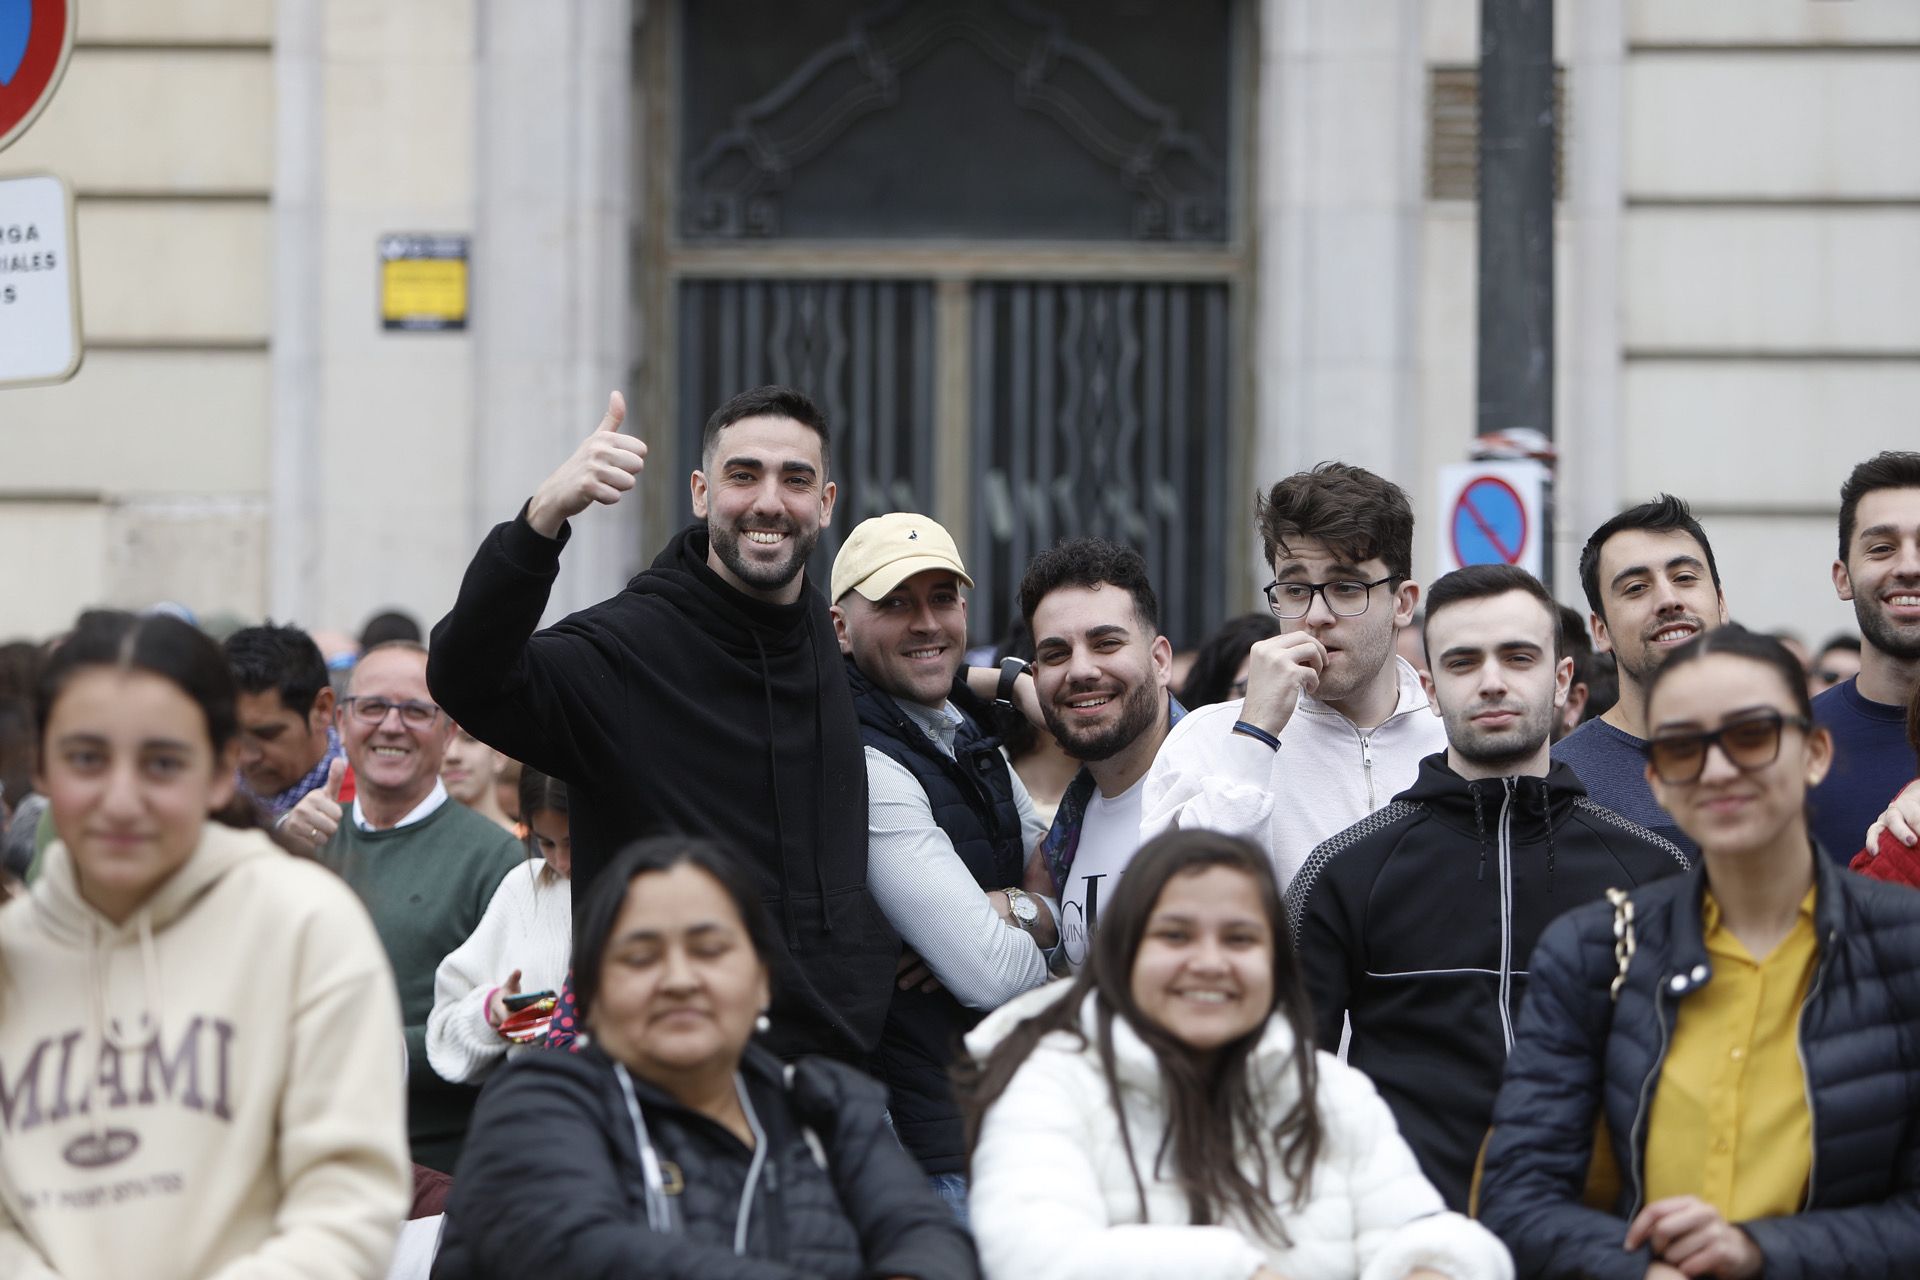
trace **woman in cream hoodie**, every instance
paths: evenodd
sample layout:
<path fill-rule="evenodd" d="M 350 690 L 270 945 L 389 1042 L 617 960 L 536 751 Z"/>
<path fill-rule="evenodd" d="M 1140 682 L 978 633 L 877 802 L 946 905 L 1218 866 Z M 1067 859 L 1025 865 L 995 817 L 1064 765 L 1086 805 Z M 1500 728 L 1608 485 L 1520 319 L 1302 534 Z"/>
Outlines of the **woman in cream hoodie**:
<path fill-rule="evenodd" d="M 59 835 L 33 894 L 0 907 L 0 1274 L 15 1280 L 381 1277 L 409 1199 L 399 1015 L 392 977 L 365 911 L 345 886 L 316 865 L 288 857 L 259 833 L 231 830 L 208 820 L 233 794 L 236 756 L 235 688 L 218 647 L 173 617 L 91 613 L 55 653 L 38 694 L 39 778 Z"/>
<path fill-rule="evenodd" d="M 972 1156 L 971 1218 L 987 1280 L 1149 1280 L 1512 1280 L 1512 1264 L 1501 1242 L 1478 1224 L 1445 1210 L 1366 1076 L 1311 1047 L 1306 998 L 1288 942 L 1278 891 L 1266 856 L 1238 838 L 1207 831 L 1178 831 L 1143 845 L 1101 916 L 1091 961 L 1076 980 L 1032 991 L 994 1012 L 966 1038 L 981 1068 L 973 1093 L 977 1128 Z"/>

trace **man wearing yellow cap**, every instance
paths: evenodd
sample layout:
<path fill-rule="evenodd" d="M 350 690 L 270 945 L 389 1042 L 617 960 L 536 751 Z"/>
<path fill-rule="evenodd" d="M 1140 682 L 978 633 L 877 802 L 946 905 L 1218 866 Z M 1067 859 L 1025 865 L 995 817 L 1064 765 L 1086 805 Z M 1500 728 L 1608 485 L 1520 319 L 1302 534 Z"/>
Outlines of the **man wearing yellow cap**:
<path fill-rule="evenodd" d="M 1057 941 L 1052 905 L 1020 890 L 1026 856 L 1047 830 L 996 742 L 980 725 L 986 703 L 957 680 L 966 646 L 966 588 L 973 586 L 948 531 L 922 514 L 896 513 L 868 519 L 853 530 L 835 558 L 831 579 L 832 614 L 860 724 L 868 781 L 868 885 L 876 902 L 936 984 L 909 982 L 893 998 L 872 1069 L 890 1087 L 890 1110 L 902 1143 L 921 1161 L 935 1187 L 959 1210 L 964 1202 L 965 1137 L 949 1078 L 960 1039 L 987 1011 L 1047 979 L 1043 949 Z"/>

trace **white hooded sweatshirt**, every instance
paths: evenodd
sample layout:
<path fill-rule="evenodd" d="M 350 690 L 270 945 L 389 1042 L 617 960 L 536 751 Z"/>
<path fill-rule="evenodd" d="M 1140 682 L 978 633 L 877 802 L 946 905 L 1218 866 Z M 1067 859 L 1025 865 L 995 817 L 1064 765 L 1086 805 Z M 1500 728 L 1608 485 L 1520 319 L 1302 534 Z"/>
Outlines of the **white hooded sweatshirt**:
<path fill-rule="evenodd" d="M 1244 699 L 1197 708 L 1172 729 L 1146 777 L 1141 836 L 1143 841 L 1168 829 L 1209 829 L 1242 836 L 1268 852 L 1282 892 L 1316 846 L 1381 808 L 1416 781 L 1421 759 L 1447 749 L 1444 723 L 1433 712 L 1415 670 L 1396 656 L 1397 702 L 1391 717 L 1365 731 L 1332 707 L 1310 696 L 1301 697 L 1276 750 L 1255 739 L 1231 732 L 1244 707 Z"/>
<path fill-rule="evenodd" d="M 284 854 L 264 837 L 209 824 L 190 860 L 119 927 L 81 899 L 70 854 L 55 842 L 34 893 L 0 908 L 0 1275 L 15 1280 L 226 1280 L 382 1277 L 410 1197 L 399 1009 L 391 972 L 364 908 L 345 885 L 320 866 Z"/>
<path fill-rule="evenodd" d="M 1278 1211 L 1290 1245 L 1269 1241 L 1235 1215 L 1219 1225 L 1191 1226 L 1188 1205 L 1176 1182 L 1152 1170 L 1167 1122 L 1157 1057 L 1121 1016 L 1112 1021 L 1117 1075 L 1148 1208 L 1144 1219 L 1096 1046 L 1096 996 L 1088 995 L 1079 1019 L 1089 1043 L 1057 1031 L 1039 1043 L 986 1114 L 973 1158 L 968 1206 L 986 1280 L 1248 1280 L 1263 1264 L 1294 1280 L 1399 1280 L 1416 1267 L 1429 1267 L 1455 1280 L 1512 1280 L 1512 1260 L 1499 1240 L 1479 1224 L 1445 1209 L 1367 1078 L 1327 1053 L 1317 1054 L 1317 1105 L 1324 1134 L 1307 1204 L 1293 1210 L 1277 1189 Z M 1250 1062 L 1252 1094 L 1268 1108 L 1263 1121 L 1269 1131 L 1299 1097 L 1291 1061 L 1295 1041 L 1283 1018 L 1271 1018 Z M 1071 984 L 1057 983 L 1020 996 L 988 1017 L 965 1039 L 970 1054 L 980 1060 L 1018 1025 L 1062 997 Z M 1268 1153 L 1269 1186 L 1286 1187 L 1277 1151 Z"/>

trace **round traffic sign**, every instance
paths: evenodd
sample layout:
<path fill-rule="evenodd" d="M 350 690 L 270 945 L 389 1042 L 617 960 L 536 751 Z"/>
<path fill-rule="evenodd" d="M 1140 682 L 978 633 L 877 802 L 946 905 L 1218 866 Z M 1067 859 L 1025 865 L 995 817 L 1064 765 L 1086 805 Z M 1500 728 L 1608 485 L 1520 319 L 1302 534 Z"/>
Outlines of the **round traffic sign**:
<path fill-rule="evenodd" d="M 0 0 L 0 151 L 11 143 L 30 126 L 54 93 L 66 68 L 74 40 L 74 0 Z"/>
<path fill-rule="evenodd" d="M 1479 476 L 1466 485 L 1459 494 L 1451 514 L 1450 529 L 1455 561 L 1462 566 L 1477 564 L 1519 564 L 1526 550 L 1529 533 L 1527 510 L 1519 492 L 1505 480 L 1495 476 Z"/>

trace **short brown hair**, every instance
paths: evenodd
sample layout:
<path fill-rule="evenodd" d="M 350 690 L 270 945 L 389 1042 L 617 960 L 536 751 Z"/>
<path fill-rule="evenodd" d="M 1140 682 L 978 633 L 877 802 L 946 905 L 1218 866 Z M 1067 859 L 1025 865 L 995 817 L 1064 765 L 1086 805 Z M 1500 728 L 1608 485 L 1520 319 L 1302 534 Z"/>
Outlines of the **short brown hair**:
<path fill-rule="evenodd" d="M 1323 462 L 1310 470 L 1297 473 L 1276 483 L 1267 495 L 1256 500 L 1256 516 L 1268 564 L 1287 551 L 1289 541 L 1312 538 L 1325 544 L 1334 554 L 1355 564 L 1377 556 L 1396 579 L 1410 579 L 1414 517 L 1408 496 L 1398 485 L 1365 469 L 1340 462 Z"/>

